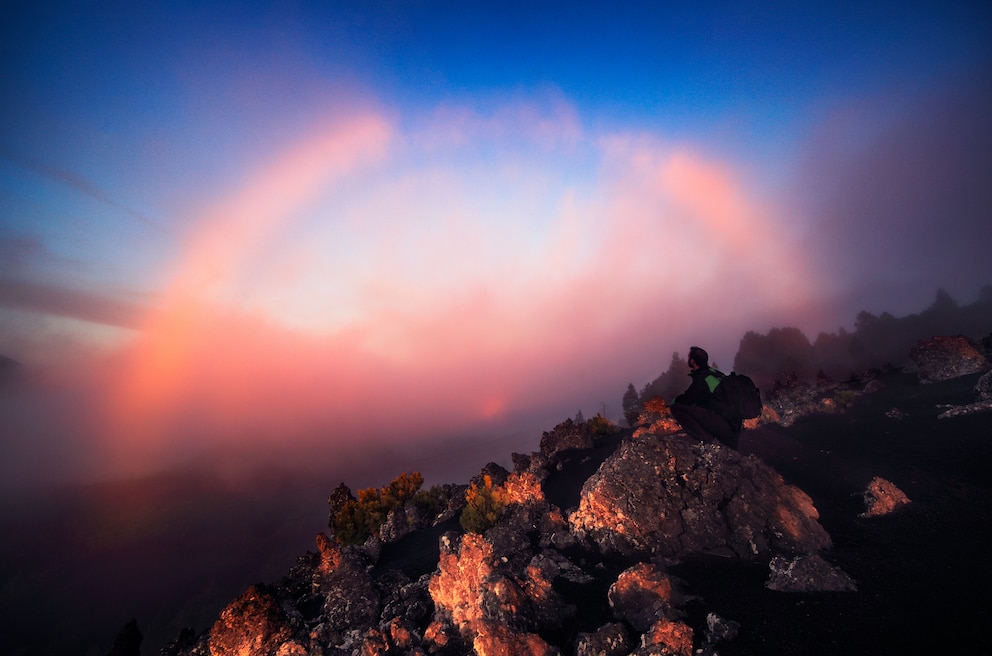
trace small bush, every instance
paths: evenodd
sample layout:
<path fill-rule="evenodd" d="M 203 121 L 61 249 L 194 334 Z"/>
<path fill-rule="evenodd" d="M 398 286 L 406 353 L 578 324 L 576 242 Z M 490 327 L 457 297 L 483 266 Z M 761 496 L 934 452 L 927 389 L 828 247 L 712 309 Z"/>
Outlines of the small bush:
<path fill-rule="evenodd" d="M 329 500 L 332 509 L 329 521 L 329 526 L 338 542 L 344 544 L 361 544 L 371 535 L 376 533 L 391 510 L 404 504 L 413 498 L 423 483 L 423 476 L 416 471 L 411 474 L 403 473 L 388 485 L 379 489 L 371 488 L 359 490 L 356 499 L 344 494 L 347 488 L 343 485 L 338 488 Z"/>
<path fill-rule="evenodd" d="M 618 426 L 602 415 L 598 414 L 587 422 L 590 432 L 595 436 L 607 436 L 615 434 L 621 429 Z"/>
<path fill-rule="evenodd" d="M 420 490 L 410 499 L 417 509 L 419 514 L 424 520 L 429 521 L 436 517 L 447 505 L 448 501 L 448 496 L 442 486 L 435 485 L 427 490 Z"/>
<path fill-rule="evenodd" d="M 476 533 L 483 533 L 497 523 L 502 516 L 507 506 L 506 492 L 501 486 L 493 487 L 491 476 L 487 475 L 484 478 L 484 485 L 478 487 L 474 482 L 466 492 L 466 505 L 460 517 L 460 524 L 467 532 Z"/>

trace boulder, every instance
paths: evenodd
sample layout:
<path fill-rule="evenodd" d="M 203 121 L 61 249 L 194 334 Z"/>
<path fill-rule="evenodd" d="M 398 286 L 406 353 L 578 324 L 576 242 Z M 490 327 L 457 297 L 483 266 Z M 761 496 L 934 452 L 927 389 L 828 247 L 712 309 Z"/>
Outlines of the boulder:
<path fill-rule="evenodd" d="M 449 622 L 464 641 L 471 642 L 477 654 L 546 654 L 557 653 L 537 634 L 559 631 L 575 614 L 575 608 L 564 603 L 551 586 L 561 570 L 554 558 L 542 555 L 534 556 L 519 576 L 506 560 L 495 554 L 492 543 L 484 536 L 470 533 L 459 537 L 451 532 L 442 537 L 438 569 L 430 578 L 428 589 L 436 608 L 435 623 L 439 627 Z M 432 636 L 440 631 L 428 628 Z"/>
<path fill-rule="evenodd" d="M 211 656 L 240 656 L 247 654 L 262 656 L 275 656 L 282 646 L 292 639 L 293 633 L 288 620 L 273 592 L 267 585 L 253 585 L 224 609 L 210 631 L 209 652 Z"/>
<path fill-rule="evenodd" d="M 643 633 L 660 619 L 679 619 L 683 615 L 679 607 L 682 601 L 681 595 L 671 577 L 659 566 L 649 563 L 640 563 L 621 573 L 616 581 L 609 589 L 608 600 L 615 618 L 626 622 L 636 630 Z"/>
<path fill-rule="evenodd" d="M 910 503 L 909 498 L 896 486 L 888 480 L 876 476 L 869 483 L 864 493 L 865 511 L 858 516 L 863 517 L 876 517 L 886 515 Z"/>
<path fill-rule="evenodd" d="M 992 401 L 992 370 L 980 377 L 975 386 L 975 392 L 978 402 L 988 402 Z"/>
<path fill-rule="evenodd" d="M 818 522 L 819 515 L 810 498 L 799 489 L 786 484 L 780 475 L 759 459 L 716 444 L 693 443 L 680 435 L 624 441 L 583 486 L 578 509 L 567 520 L 578 539 L 592 543 L 603 553 L 630 557 L 652 555 L 675 557 L 701 553 L 716 553 L 747 559 L 765 558 L 774 552 L 807 553 L 830 547 L 830 537 Z"/>
<path fill-rule="evenodd" d="M 560 423 L 551 431 L 543 432 L 540 442 L 540 451 L 545 457 L 550 459 L 560 452 L 572 449 L 588 449 L 594 446 L 593 437 L 587 422 L 577 422 L 567 418 L 564 422 Z"/>
<path fill-rule="evenodd" d="M 918 342 L 911 350 L 910 358 L 915 365 L 917 374 L 922 383 L 938 382 L 990 370 L 990 364 L 978 345 L 966 337 L 959 336 L 939 336 Z"/>
<path fill-rule="evenodd" d="M 770 577 L 765 586 L 771 590 L 787 592 L 825 592 L 856 591 L 857 587 L 853 580 L 842 570 L 830 564 L 817 554 L 804 554 L 791 558 L 776 556 L 769 562 Z"/>
<path fill-rule="evenodd" d="M 313 588 L 324 597 L 322 616 L 326 624 L 334 631 L 370 628 L 376 624 L 380 615 L 380 596 L 366 567 L 366 562 L 355 548 L 341 546 L 321 532 L 316 539 L 320 559 L 313 576 Z"/>
<path fill-rule="evenodd" d="M 661 618 L 651 626 L 641 639 L 641 646 L 632 652 L 630 656 L 692 656 L 694 630 L 684 623 Z"/>
<path fill-rule="evenodd" d="M 590 633 L 580 633 L 577 638 L 575 652 L 576 656 L 625 656 L 629 653 L 631 644 L 629 633 L 623 623 L 612 623 L 603 626 Z"/>

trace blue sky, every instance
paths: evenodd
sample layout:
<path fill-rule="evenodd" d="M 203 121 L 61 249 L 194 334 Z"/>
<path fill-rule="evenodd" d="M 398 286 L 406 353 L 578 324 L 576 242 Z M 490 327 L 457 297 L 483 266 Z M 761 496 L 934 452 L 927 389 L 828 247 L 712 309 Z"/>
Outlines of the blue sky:
<path fill-rule="evenodd" d="M 205 434 L 185 441 L 220 448 L 251 433 L 262 451 L 287 434 L 315 434 L 330 424 L 377 438 L 415 423 L 420 435 L 494 431 L 618 401 L 629 380 L 641 387 L 691 343 L 704 343 L 719 363 L 731 363 L 744 330 L 796 324 L 811 335 L 852 323 L 858 309 L 905 314 L 925 308 L 941 286 L 966 303 L 992 278 L 989 260 L 992 150 L 992 11 L 983 3 L 761 3 L 399 3 L 41 3 L 10 8 L 0 31 L 3 99 L 0 129 L 0 352 L 44 372 L 63 395 L 94 394 L 85 451 L 123 471 L 158 462 L 195 415 Z M 26 445 L 43 423 L 28 418 L 7 434 Z M 370 428 L 367 418 L 384 394 L 399 400 Z"/>

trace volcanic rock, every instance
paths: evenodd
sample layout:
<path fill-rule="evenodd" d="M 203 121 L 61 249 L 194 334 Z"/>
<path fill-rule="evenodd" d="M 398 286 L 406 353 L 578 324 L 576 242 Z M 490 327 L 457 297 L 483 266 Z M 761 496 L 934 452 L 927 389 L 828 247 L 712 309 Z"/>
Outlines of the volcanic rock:
<path fill-rule="evenodd" d="M 525 580 L 519 579 L 494 556 L 492 544 L 479 534 L 466 534 L 459 539 L 450 533 L 442 537 L 438 571 L 431 577 L 428 588 L 437 610 L 442 611 L 442 619 L 450 622 L 478 654 L 549 654 L 557 652 L 534 632 L 537 617 L 531 612 L 535 604 L 546 602 L 554 604 L 550 594 L 550 582 L 543 577 L 548 573 L 539 566 L 529 567 Z M 568 616 L 565 608 L 560 608 L 560 617 Z M 553 611 L 541 615 L 557 614 Z"/>
<path fill-rule="evenodd" d="M 975 387 L 975 391 L 978 402 L 992 401 L 992 370 L 980 377 Z"/>
<path fill-rule="evenodd" d="M 612 623 L 603 626 L 591 633 L 580 633 L 576 643 L 576 656 L 626 656 L 630 650 L 630 638 L 629 633 L 623 623 Z"/>
<path fill-rule="evenodd" d="M 593 437 L 587 422 L 576 422 L 571 419 L 567 419 L 554 427 L 552 431 L 543 432 L 540 442 L 540 450 L 543 455 L 550 459 L 560 452 L 571 449 L 587 449 L 593 447 Z"/>
<path fill-rule="evenodd" d="M 380 599 L 364 561 L 355 549 L 339 545 L 321 532 L 316 539 L 320 560 L 313 577 L 313 588 L 324 596 L 323 617 L 331 630 L 342 631 L 351 628 L 371 626 L 378 620 L 380 612 Z"/>
<path fill-rule="evenodd" d="M 910 503 L 909 498 L 896 486 L 888 480 L 876 476 L 869 483 L 864 493 L 865 512 L 858 516 L 863 517 L 876 517 L 886 515 Z"/>
<path fill-rule="evenodd" d="M 766 586 L 772 590 L 786 592 L 825 592 L 856 591 L 857 587 L 853 580 L 842 570 L 831 565 L 818 554 L 804 554 L 791 558 L 776 556 L 768 563 L 771 574 Z"/>
<path fill-rule="evenodd" d="M 672 578 L 659 566 L 649 563 L 640 563 L 621 573 L 616 582 L 609 588 L 608 599 L 614 615 L 617 619 L 625 621 L 639 632 L 645 632 L 660 619 L 679 619 L 683 615 L 679 609 L 682 599 Z"/>
<path fill-rule="evenodd" d="M 693 642 L 694 630 L 686 624 L 665 619 L 660 619 L 642 636 L 641 647 L 632 652 L 630 656 L 691 656 L 693 652 Z"/>
<path fill-rule="evenodd" d="M 253 585 L 224 609 L 210 631 L 209 647 L 211 656 L 240 656 L 247 654 L 262 656 L 276 656 L 277 650 L 281 653 L 286 651 L 279 648 L 292 638 L 293 632 L 288 619 L 271 589 L 264 585 Z"/>
<path fill-rule="evenodd" d="M 672 434 L 680 432 L 682 428 L 672 415 L 670 408 L 661 397 L 655 397 L 645 402 L 643 411 L 638 417 L 633 437 L 637 438 L 647 435 L 657 435 Z"/>
<path fill-rule="evenodd" d="M 922 340 L 913 347 L 910 353 L 910 358 L 916 366 L 918 378 L 924 383 L 942 381 L 970 374 L 983 372 L 989 370 L 990 364 L 978 345 L 969 338 L 960 336 L 939 336 L 926 340 Z"/>
<path fill-rule="evenodd" d="M 774 552 L 795 553 L 815 552 L 831 545 L 830 537 L 818 522 L 819 515 L 810 498 L 798 488 L 785 484 L 781 476 L 759 459 L 719 445 L 693 442 L 681 435 L 625 441 L 583 485 L 579 508 L 568 517 L 575 536 L 594 544 L 601 552 L 629 557 L 654 554 L 677 558 L 691 554 L 718 553 L 744 559 L 765 558 Z"/>

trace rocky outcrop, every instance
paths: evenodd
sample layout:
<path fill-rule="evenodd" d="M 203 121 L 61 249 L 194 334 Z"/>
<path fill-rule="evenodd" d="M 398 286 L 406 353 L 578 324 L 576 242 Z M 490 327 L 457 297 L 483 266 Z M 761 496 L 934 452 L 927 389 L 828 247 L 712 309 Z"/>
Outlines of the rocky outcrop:
<path fill-rule="evenodd" d="M 920 382 L 927 383 L 941 381 L 990 370 L 990 365 L 979 345 L 969 338 L 960 336 L 939 336 L 918 342 L 910 351 L 910 358 L 915 365 Z"/>
<path fill-rule="evenodd" d="M 246 654 L 261 656 L 275 656 L 304 655 L 308 653 L 293 638 L 293 632 L 288 618 L 270 588 L 262 585 L 253 585 L 224 609 L 210 631 L 209 656 L 242 656 Z"/>
<path fill-rule="evenodd" d="M 552 458 L 560 452 L 571 449 L 587 449 L 593 447 L 593 437 L 587 422 L 576 422 L 571 419 L 567 419 L 554 427 L 552 431 L 543 432 L 540 442 L 540 452 L 547 458 Z"/>
<path fill-rule="evenodd" d="M 777 555 L 768 563 L 771 574 L 766 586 L 770 589 L 785 592 L 833 592 L 856 591 L 857 587 L 854 581 L 842 570 L 830 564 L 820 554 L 804 554 L 789 558 Z"/>
<path fill-rule="evenodd" d="M 616 582 L 609 588 L 608 599 L 615 618 L 626 622 L 635 629 L 643 633 L 647 631 L 659 621 L 681 619 L 684 615 L 681 610 L 683 599 L 676 582 L 659 566 L 652 563 L 639 563 L 620 574 Z"/>
<path fill-rule="evenodd" d="M 975 395 L 977 400 L 973 403 L 962 405 L 957 405 L 941 406 L 945 409 L 938 415 L 938 419 L 946 419 L 979 413 L 992 412 L 992 371 L 990 371 L 979 378 L 974 389 Z"/>
<path fill-rule="evenodd" d="M 863 495 L 866 510 L 858 516 L 863 517 L 876 517 L 889 514 L 900 508 L 909 504 L 910 500 L 895 484 L 883 478 L 875 476 L 869 483 Z"/>
<path fill-rule="evenodd" d="M 770 393 L 766 399 L 762 414 L 755 423 L 778 423 L 784 426 L 789 426 L 801 417 L 816 414 L 833 414 L 842 412 L 858 397 L 865 393 L 870 393 L 878 389 L 878 383 L 874 371 L 869 371 L 857 376 L 852 376 L 849 380 L 838 383 L 823 375 L 819 375 L 815 385 L 802 381 L 794 373 L 782 381 L 776 381 Z"/>
<path fill-rule="evenodd" d="M 975 386 L 975 392 L 978 402 L 988 402 L 992 401 L 992 370 L 980 377 Z"/>
<path fill-rule="evenodd" d="M 637 438 L 646 435 L 657 435 L 674 434 L 680 432 L 682 428 L 672 415 L 670 408 L 663 399 L 657 397 L 647 401 L 644 405 L 644 410 L 636 420 L 633 436 Z"/>
<path fill-rule="evenodd" d="M 785 484 L 781 476 L 758 459 L 718 445 L 689 442 L 683 435 L 626 441 L 583 486 L 579 508 L 568 517 L 574 533 L 605 553 L 625 556 L 648 555 L 675 557 L 705 553 L 719 553 L 745 559 L 769 557 L 773 553 L 811 553 L 831 546 L 830 537 L 818 522 L 818 514 L 809 497 L 797 488 Z"/>

